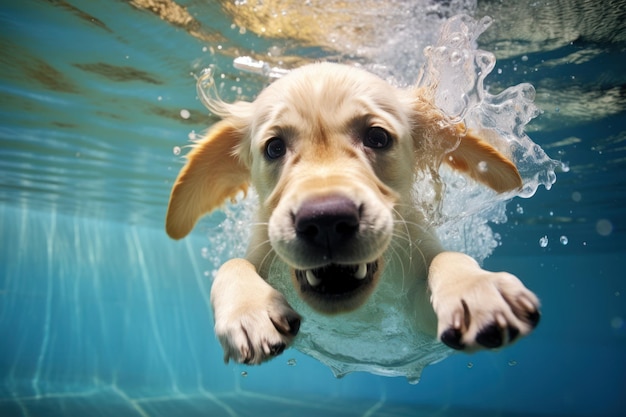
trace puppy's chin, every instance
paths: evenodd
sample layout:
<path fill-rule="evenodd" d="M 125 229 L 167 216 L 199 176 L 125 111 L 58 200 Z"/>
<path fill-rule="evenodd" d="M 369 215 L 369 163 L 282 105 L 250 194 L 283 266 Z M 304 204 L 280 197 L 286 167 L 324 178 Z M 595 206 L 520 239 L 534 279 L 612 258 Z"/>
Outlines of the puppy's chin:
<path fill-rule="evenodd" d="M 356 265 L 329 264 L 323 267 L 306 270 L 292 269 L 292 279 L 300 297 L 315 310 L 321 313 L 330 315 L 352 311 L 364 304 L 377 286 L 382 268 L 382 259 L 373 262 Z"/>

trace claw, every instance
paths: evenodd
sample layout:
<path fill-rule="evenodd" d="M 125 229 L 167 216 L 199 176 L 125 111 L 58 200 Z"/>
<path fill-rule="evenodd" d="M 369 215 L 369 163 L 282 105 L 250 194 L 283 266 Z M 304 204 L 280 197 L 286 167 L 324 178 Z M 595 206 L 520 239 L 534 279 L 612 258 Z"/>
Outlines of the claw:
<path fill-rule="evenodd" d="M 286 347 L 285 343 L 277 343 L 279 344 L 270 345 L 268 354 L 272 356 L 276 356 L 281 354 L 284 350 Z"/>
<path fill-rule="evenodd" d="M 300 316 L 295 315 L 290 317 L 287 320 L 289 325 L 289 329 L 288 333 L 293 336 L 295 336 L 298 334 L 301 323 L 301 319 Z"/>
<path fill-rule="evenodd" d="M 511 343 L 518 337 L 520 332 L 518 328 L 517 327 L 509 326 L 508 329 L 508 342 Z"/>
<path fill-rule="evenodd" d="M 528 313 L 526 319 L 527 321 L 533 328 L 537 326 L 540 320 L 540 318 L 541 314 L 536 310 L 535 310 Z"/>
<path fill-rule="evenodd" d="M 465 348 L 465 344 L 461 341 L 462 335 L 461 330 L 457 328 L 451 327 L 442 333 L 440 337 L 441 341 L 448 346 L 452 348 L 457 350 L 461 350 Z"/>
<path fill-rule="evenodd" d="M 502 328 L 495 323 L 492 323 L 479 332 L 475 340 L 480 344 L 488 348 L 495 348 L 500 347 L 503 343 L 503 339 Z"/>
<path fill-rule="evenodd" d="M 298 334 L 301 322 L 300 316 L 295 313 L 291 315 L 286 317 L 280 317 L 280 320 L 276 320 L 270 316 L 270 320 L 271 320 L 274 326 L 281 334 L 286 335 L 296 336 Z"/>

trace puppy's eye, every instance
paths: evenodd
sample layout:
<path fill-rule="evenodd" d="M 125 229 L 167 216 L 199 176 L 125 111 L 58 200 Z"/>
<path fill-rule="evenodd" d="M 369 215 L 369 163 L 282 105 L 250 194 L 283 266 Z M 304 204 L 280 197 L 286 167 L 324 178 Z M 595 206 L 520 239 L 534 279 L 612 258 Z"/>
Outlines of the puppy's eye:
<path fill-rule="evenodd" d="M 363 144 L 368 147 L 376 149 L 384 149 L 391 145 L 391 138 L 388 132 L 384 128 L 374 126 L 369 128 L 365 133 L 363 140 Z"/>
<path fill-rule="evenodd" d="M 266 143 L 265 152 L 267 158 L 271 160 L 280 158 L 285 155 L 286 151 L 286 145 L 283 139 L 277 137 L 273 137 Z"/>

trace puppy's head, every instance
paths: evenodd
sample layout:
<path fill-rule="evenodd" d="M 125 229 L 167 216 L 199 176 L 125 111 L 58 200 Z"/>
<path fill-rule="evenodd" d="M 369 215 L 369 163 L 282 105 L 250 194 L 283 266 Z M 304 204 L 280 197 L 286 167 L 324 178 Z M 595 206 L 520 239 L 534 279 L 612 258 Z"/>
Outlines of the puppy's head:
<path fill-rule="evenodd" d="M 173 188 L 166 223 L 167 233 L 174 238 L 180 238 L 189 233 L 198 218 L 252 183 L 260 196 L 259 221 L 268 227 L 255 228 L 255 241 L 269 240 L 273 251 L 293 269 L 293 281 L 301 297 L 318 311 L 329 313 L 353 310 L 361 305 L 374 290 L 382 269 L 382 256 L 388 247 L 393 235 L 396 207 L 408 207 L 415 174 L 428 160 L 431 167 L 443 161 L 499 191 L 512 190 L 521 186 L 521 180 L 513 164 L 483 141 L 465 133 L 462 127 L 451 125 L 419 91 L 398 90 L 377 77 L 359 69 L 335 64 L 313 64 L 292 72 L 265 89 L 253 103 L 217 104 L 214 111 L 224 118 L 193 149 Z M 422 142 L 425 136 L 440 138 L 439 151 L 425 156 Z"/>

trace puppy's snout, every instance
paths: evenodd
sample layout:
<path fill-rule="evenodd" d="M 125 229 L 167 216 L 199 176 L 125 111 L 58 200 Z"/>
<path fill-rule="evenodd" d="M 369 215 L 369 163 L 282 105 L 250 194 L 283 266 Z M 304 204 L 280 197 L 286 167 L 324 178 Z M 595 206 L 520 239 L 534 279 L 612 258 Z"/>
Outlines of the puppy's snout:
<path fill-rule="evenodd" d="M 360 219 L 360 211 L 353 201 L 345 197 L 339 196 L 327 196 L 306 201 L 295 215 L 294 223 L 297 236 L 308 244 L 325 249 L 332 253 L 335 248 L 355 236 L 359 229 Z"/>

